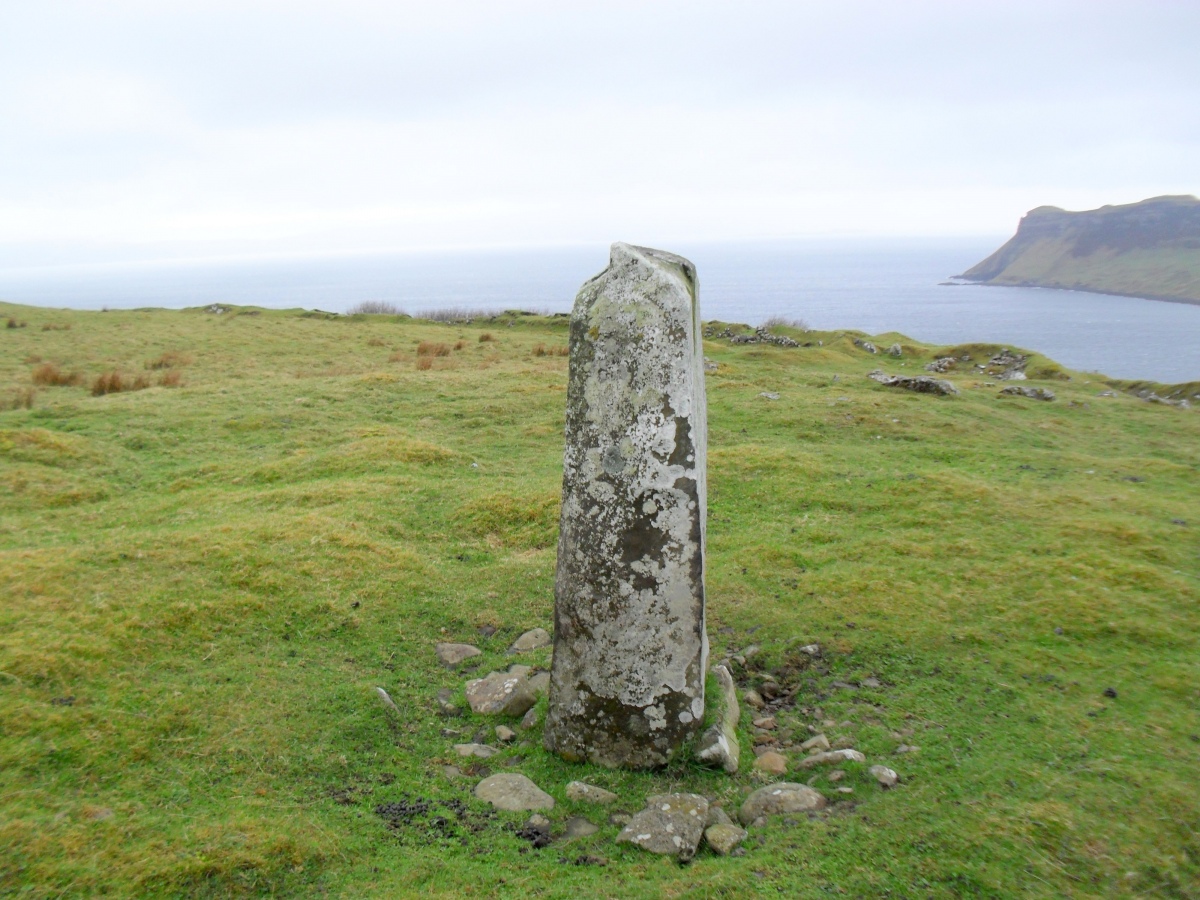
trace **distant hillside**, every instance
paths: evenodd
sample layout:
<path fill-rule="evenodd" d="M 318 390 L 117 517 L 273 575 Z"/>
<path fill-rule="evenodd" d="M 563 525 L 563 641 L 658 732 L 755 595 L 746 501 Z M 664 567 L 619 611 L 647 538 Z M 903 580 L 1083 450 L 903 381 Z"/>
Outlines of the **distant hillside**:
<path fill-rule="evenodd" d="M 989 284 L 1051 287 L 1200 303 L 1200 200 L 1193 196 L 1162 196 L 1127 205 L 1111 206 L 1076 213 L 1050 206 L 1034 208 L 1021 220 L 1016 235 L 996 252 L 961 275 L 962 279 Z"/>

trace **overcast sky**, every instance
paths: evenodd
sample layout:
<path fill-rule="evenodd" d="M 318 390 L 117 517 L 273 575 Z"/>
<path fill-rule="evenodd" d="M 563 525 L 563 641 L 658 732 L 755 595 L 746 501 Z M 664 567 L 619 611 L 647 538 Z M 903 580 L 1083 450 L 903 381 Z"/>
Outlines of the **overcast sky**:
<path fill-rule="evenodd" d="M 1026 209 L 1043 204 L 1086 208 L 1164 193 L 1200 193 L 1200 2 L 1016 0 L 933 2 L 543 2 L 186 0 L 0 0 L 0 266 L 110 258 L 374 250 L 628 239 L 647 242 L 822 235 L 1006 235 Z"/>

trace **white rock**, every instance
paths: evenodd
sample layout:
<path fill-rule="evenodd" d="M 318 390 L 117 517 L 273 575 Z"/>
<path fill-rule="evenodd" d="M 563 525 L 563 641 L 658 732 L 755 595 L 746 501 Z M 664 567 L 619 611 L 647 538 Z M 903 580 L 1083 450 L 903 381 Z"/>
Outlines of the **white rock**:
<path fill-rule="evenodd" d="M 765 816 L 813 811 L 825 808 L 826 802 L 825 797 L 812 788 L 801 784 L 782 782 L 764 787 L 752 793 L 743 803 L 739 811 L 739 819 L 744 824 L 753 824 L 760 818 Z"/>
<path fill-rule="evenodd" d="M 454 666 L 470 658 L 481 655 L 481 651 L 472 645 L 460 643 L 441 642 L 435 645 L 435 652 L 439 660 L 446 666 Z"/>
<path fill-rule="evenodd" d="M 807 769 L 824 764 L 849 761 L 860 762 L 865 762 L 866 758 L 862 753 L 854 749 L 847 748 L 814 754 L 800 761 L 799 765 L 802 769 Z"/>
<path fill-rule="evenodd" d="M 874 765 L 869 768 L 869 772 L 879 783 L 884 789 L 888 789 L 896 785 L 899 780 L 898 774 L 891 768 L 881 765 Z"/>
<path fill-rule="evenodd" d="M 720 766 L 729 774 L 737 773 L 739 767 L 740 751 L 736 730 L 740 715 L 736 687 L 731 674 L 725 666 L 717 665 L 712 669 L 721 690 L 720 700 L 721 705 L 718 719 L 699 739 L 696 749 L 696 757 L 709 765 Z"/>
<path fill-rule="evenodd" d="M 617 836 L 617 843 L 632 843 L 652 853 L 677 856 L 680 860 L 688 860 L 693 857 L 704 833 L 709 804 L 706 798 L 694 794 L 674 793 L 649 797 L 646 808 L 636 814 Z"/>
<path fill-rule="evenodd" d="M 609 804 L 615 802 L 619 799 L 617 794 L 595 786 L 579 781 L 573 781 L 567 784 L 565 791 L 567 798 L 575 802 L 584 802 L 602 804 Z"/>
<path fill-rule="evenodd" d="M 501 714 L 511 716 L 521 716 L 536 703 L 536 697 L 524 675 L 493 672 L 485 677 L 468 682 L 466 689 L 466 697 L 473 711 L 480 714 Z"/>

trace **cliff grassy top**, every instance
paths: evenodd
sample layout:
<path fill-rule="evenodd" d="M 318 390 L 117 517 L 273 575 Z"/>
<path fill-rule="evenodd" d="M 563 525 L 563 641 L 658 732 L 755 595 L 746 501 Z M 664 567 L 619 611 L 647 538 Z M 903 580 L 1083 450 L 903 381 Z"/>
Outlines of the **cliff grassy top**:
<path fill-rule="evenodd" d="M 806 737 L 810 725 L 896 769 L 904 781 L 885 793 L 857 763 L 836 787 L 822 772 L 812 783 L 832 800 L 827 814 L 753 831 L 744 858 L 699 857 L 687 867 L 616 844 L 603 812 L 565 800 L 564 784 L 579 777 L 618 792 L 628 813 L 660 790 L 699 790 L 733 809 L 757 782 L 747 771 L 731 778 L 685 762 L 651 775 L 563 764 L 532 744 L 477 763 L 470 778 L 447 778 L 454 743 L 490 735 L 493 720 L 439 717 L 434 694 L 467 678 L 436 663 L 435 641 L 466 640 L 484 651 L 477 674 L 511 663 L 504 650 L 525 628 L 550 626 L 567 359 L 564 320 L 512 315 L 470 325 L 262 310 L 71 312 L 0 306 L 18 327 L 0 330 L 0 390 L 17 408 L 0 412 L 0 893 L 34 897 L 148 896 L 521 897 L 1129 896 L 1196 897 L 1200 874 L 1200 417 L 1193 411 L 1100 393 L 1107 385 L 1034 357 L 1030 383 L 1054 389 L 1054 403 L 1001 396 L 978 375 L 950 374 L 963 393 L 947 398 L 896 391 L 863 377 L 873 368 L 908 374 L 944 351 L 905 340 L 902 360 L 867 354 L 845 333 L 804 333 L 802 349 L 706 340 L 710 426 L 709 627 L 715 658 L 755 643 L 763 649 L 738 674 L 783 673 L 802 688 L 779 728 Z M 525 816 L 492 812 L 469 793 L 483 769 L 523 772 L 558 799 L 554 829 L 578 813 L 603 826 L 597 835 L 536 850 L 514 833 Z M 806 669 L 795 648 L 817 641 L 825 657 Z M 389 690 L 401 714 L 380 704 L 375 686 Z M 743 757 L 752 759 L 748 713 L 743 719 Z M 981 361 L 999 348 L 955 348 Z M 93 395 L 143 378 L 148 387 Z"/>
<path fill-rule="evenodd" d="M 999 285 L 1021 285 L 1071 289 L 1200 303 L 1200 200 L 1191 196 L 1164 196 L 1135 203 L 1072 213 L 1049 205 L 1032 210 L 1021 221 L 1016 235 L 995 253 L 963 274 L 964 279 Z"/>

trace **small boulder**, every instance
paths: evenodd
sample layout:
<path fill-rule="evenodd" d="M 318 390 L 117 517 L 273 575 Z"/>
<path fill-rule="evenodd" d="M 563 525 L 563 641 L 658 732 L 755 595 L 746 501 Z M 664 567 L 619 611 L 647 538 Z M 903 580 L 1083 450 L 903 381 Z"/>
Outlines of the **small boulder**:
<path fill-rule="evenodd" d="M 754 766 L 755 770 L 763 773 L 776 776 L 783 775 L 787 769 L 787 761 L 786 757 L 775 751 L 769 751 L 759 756 L 755 761 Z"/>
<path fill-rule="evenodd" d="M 509 649 L 510 653 L 522 653 L 540 649 L 550 646 L 552 641 L 548 632 L 541 628 L 534 628 L 524 633 L 516 639 Z"/>
<path fill-rule="evenodd" d="M 584 817 L 580 816 L 575 816 L 568 819 L 565 826 L 565 836 L 569 839 L 584 837 L 592 835 L 599 831 L 599 827 Z"/>
<path fill-rule="evenodd" d="M 527 679 L 523 675 L 493 672 L 483 678 L 472 680 L 466 685 L 466 697 L 473 711 L 479 714 L 501 714 L 511 716 L 522 716 L 536 703 L 536 696 L 530 687 Z"/>
<path fill-rule="evenodd" d="M 516 732 L 507 726 L 503 725 L 498 725 L 495 729 L 496 739 L 503 743 L 508 743 L 514 740 L 516 736 Z"/>
<path fill-rule="evenodd" d="M 705 829 L 704 836 L 707 844 L 717 855 L 724 856 L 733 851 L 748 835 L 747 831 L 733 824 L 715 824 Z"/>
<path fill-rule="evenodd" d="M 529 686 L 535 695 L 540 697 L 548 694 L 550 684 L 551 676 L 550 672 L 543 671 L 535 674 L 528 679 Z"/>
<path fill-rule="evenodd" d="M 435 644 L 435 652 L 440 662 L 447 667 L 453 667 L 467 659 L 481 655 L 482 651 L 470 644 L 444 642 Z"/>
<path fill-rule="evenodd" d="M 847 748 L 814 754 L 800 761 L 799 766 L 805 770 L 820 765 L 838 762 L 852 761 L 861 763 L 866 761 L 865 756 L 859 751 Z"/>
<path fill-rule="evenodd" d="M 884 790 L 889 789 L 897 784 L 899 780 L 899 776 L 895 771 L 888 767 L 880 765 L 875 765 L 870 767 L 869 772 L 879 783 Z"/>
<path fill-rule="evenodd" d="M 888 349 L 888 355 L 898 358 L 902 356 L 903 352 L 902 346 L 898 343 L 893 343 Z"/>
<path fill-rule="evenodd" d="M 523 716 L 518 726 L 523 730 L 528 730 L 536 726 L 538 721 L 538 714 L 536 709 L 531 708 Z"/>
<path fill-rule="evenodd" d="M 615 802 L 619 799 L 617 794 L 595 786 L 579 781 L 571 781 L 566 787 L 566 795 L 569 800 L 576 802 L 583 802 L 601 804 L 609 804 Z"/>
<path fill-rule="evenodd" d="M 1022 396 L 1031 399 L 1046 401 L 1052 401 L 1056 399 L 1056 395 L 1049 389 L 1037 387 L 1028 387 L 1017 385 L 1010 385 L 1003 388 L 998 392 L 1002 395 L 1009 395 Z"/>
<path fill-rule="evenodd" d="M 830 742 L 824 733 L 820 733 L 805 741 L 800 745 L 800 749 L 804 751 L 829 751 L 831 748 Z"/>
<path fill-rule="evenodd" d="M 743 803 L 739 811 L 739 820 L 745 825 L 751 824 L 761 817 L 773 815 L 807 812 L 824 808 L 827 801 L 819 792 L 803 784 L 780 782 L 762 788 L 752 793 Z"/>
<path fill-rule="evenodd" d="M 709 812 L 706 821 L 706 828 L 719 824 L 730 825 L 735 824 L 722 807 L 714 805 L 710 805 Z"/>
<path fill-rule="evenodd" d="M 703 835 L 709 805 L 707 799 L 699 795 L 683 793 L 675 793 L 648 797 L 646 808 L 636 814 L 617 836 L 617 843 L 631 843 L 653 853 L 676 856 L 682 861 L 690 860 L 694 856 Z"/>
<path fill-rule="evenodd" d="M 554 799 L 535 785 L 528 777 L 515 773 L 501 773 L 486 778 L 475 787 L 474 796 L 491 804 L 498 809 L 508 811 L 521 811 L 549 809 L 555 805 Z"/>
<path fill-rule="evenodd" d="M 756 690 L 748 690 L 743 693 L 743 701 L 750 707 L 756 709 L 761 709 L 765 707 L 765 702 L 762 696 Z"/>
<path fill-rule="evenodd" d="M 888 376 L 881 370 L 874 370 L 866 376 L 885 386 L 893 386 L 917 392 L 945 395 L 955 395 L 960 392 L 951 382 L 926 376 Z"/>
<path fill-rule="evenodd" d="M 712 669 L 720 687 L 719 708 L 716 722 L 706 730 L 697 743 L 696 754 L 697 758 L 711 765 L 722 767 L 726 773 L 732 774 L 738 771 L 740 752 L 736 729 L 740 715 L 735 684 L 731 674 L 725 666 L 717 665 Z"/>

